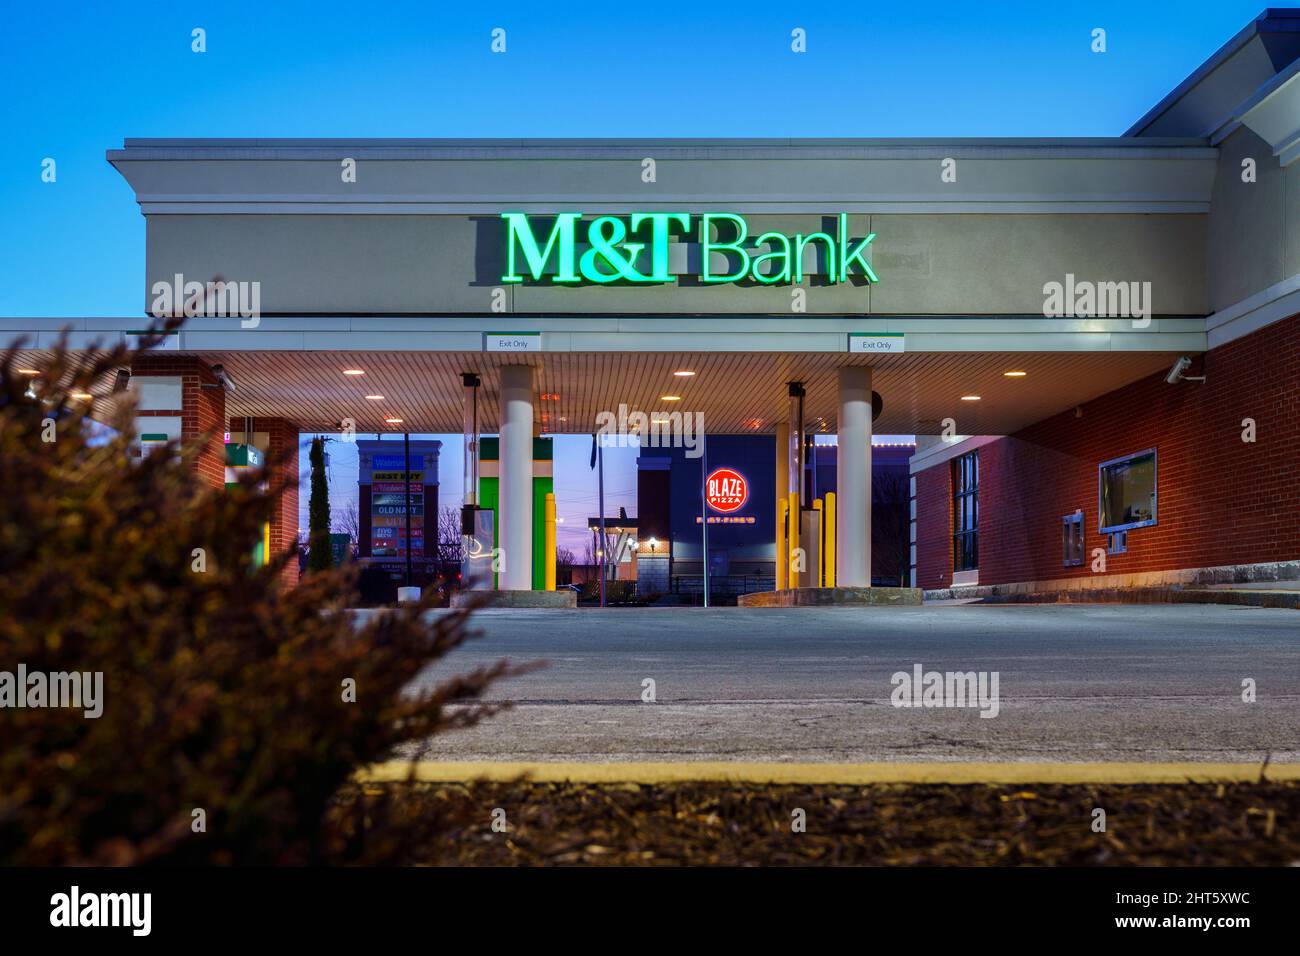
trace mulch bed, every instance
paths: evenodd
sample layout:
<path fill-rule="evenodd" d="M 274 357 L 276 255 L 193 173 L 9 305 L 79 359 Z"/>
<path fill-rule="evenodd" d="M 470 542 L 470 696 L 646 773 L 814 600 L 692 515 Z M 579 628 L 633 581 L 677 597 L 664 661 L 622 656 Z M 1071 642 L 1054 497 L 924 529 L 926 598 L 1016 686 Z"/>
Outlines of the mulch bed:
<path fill-rule="evenodd" d="M 1300 864 L 1300 784 L 1053 786 L 820 786 L 689 783 L 654 785 L 485 783 L 367 785 L 344 795 L 349 804 L 400 811 L 428 822 L 428 836 L 403 850 L 404 862 L 419 865 L 960 865 L 964 866 L 1279 865 Z M 1106 832 L 1093 832 L 1094 809 L 1106 810 Z M 791 832 L 796 808 L 806 812 L 806 832 Z M 494 810 L 504 810 L 506 832 L 493 832 Z"/>

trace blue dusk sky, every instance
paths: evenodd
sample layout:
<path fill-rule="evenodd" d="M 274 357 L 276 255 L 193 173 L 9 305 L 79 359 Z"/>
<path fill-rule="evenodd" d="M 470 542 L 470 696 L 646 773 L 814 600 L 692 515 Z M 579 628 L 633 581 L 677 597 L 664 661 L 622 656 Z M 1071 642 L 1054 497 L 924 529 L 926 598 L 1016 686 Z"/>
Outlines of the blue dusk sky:
<path fill-rule="evenodd" d="M 145 225 L 130 189 L 103 158 L 126 137 L 869 137 L 1105 136 L 1120 134 L 1264 8 L 1262 0 L 1191 0 L 1179 3 L 1039 2 L 798 5 L 754 2 L 623 4 L 619 5 L 258 2 L 55 3 L 8 4 L 0 52 L 6 143 L 0 154 L 0 314 L 11 316 L 143 316 Z M 562 441 L 556 483 L 567 489 L 566 524 L 595 511 L 586 465 L 589 438 Z M 611 454 L 611 509 L 630 504 L 633 451 Z M 355 456 L 334 455 L 336 488 L 355 480 Z M 452 472 L 459 486 L 459 437 L 444 448 Z M 191 52 L 191 30 L 206 30 L 206 53 Z M 806 53 L 791 52 L 791 30 L 805 30 Z M 1106 30 L 1106 53 L 1090 51 L 1095 28 Z M 57 161 L 57 181 L 41 182 L 44 159 Z M 505 29 L 506 53 L 490 49 L 493 29 Z"/>

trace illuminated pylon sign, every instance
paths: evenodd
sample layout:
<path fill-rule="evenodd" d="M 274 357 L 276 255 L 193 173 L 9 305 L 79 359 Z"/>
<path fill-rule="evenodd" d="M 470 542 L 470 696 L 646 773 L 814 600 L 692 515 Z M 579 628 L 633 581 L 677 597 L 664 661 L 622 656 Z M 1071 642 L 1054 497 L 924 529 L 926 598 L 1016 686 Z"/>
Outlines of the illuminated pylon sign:
<path fill-rule="evenodd" d="M 832 283 L 857 280 L 868 283 L 879 281 L 865 254 L 876 233 L 850 239 L 847 214 L 839 213 L 835 235 L 823 231 L 791 236 L 769 231 L 752 237 L 744 216 L 731 213 L 708 213 L 697 216 L 688 213 L 638 212 L 626 217 L 602 216 L 584 222 L 579 211 L 532 217 L 524 212 L 501 213 L 506 225 L 506 270 L 501 282 L 548 281 L 552 283 L 670 283 L 682 275 L 694 275 L 703 283 L 729 283 L 747 280 L 766 285 L 801 283 L 807 274 L 823 275 Z"/>

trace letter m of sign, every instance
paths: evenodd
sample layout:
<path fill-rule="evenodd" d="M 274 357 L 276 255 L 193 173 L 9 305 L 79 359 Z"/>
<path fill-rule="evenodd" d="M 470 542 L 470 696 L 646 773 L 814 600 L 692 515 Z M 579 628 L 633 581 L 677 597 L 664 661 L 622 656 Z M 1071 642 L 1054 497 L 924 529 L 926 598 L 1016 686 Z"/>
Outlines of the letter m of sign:
<path fill-rule="evenodd" d="M 547 262 L 553 253 L 557 253 L 557 272 L 553 282 L 579 282 L 575 267 L 575 227 L 582 213 L 560 213 L 556 217 L 544 247 L 540 247 L 526 213 L 501 213 L 507 228 L 507 271 L 501 282 L 516 283 L 524 281 L 517 268 L 517 253 L 522 253 L 529 275 L 535 280 L 542 280 Z"/>

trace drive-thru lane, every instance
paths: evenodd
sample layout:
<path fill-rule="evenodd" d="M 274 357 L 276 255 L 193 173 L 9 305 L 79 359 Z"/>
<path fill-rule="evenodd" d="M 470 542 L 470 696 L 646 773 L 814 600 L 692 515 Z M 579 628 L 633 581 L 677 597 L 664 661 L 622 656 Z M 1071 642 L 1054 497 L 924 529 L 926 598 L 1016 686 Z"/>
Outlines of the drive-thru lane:
<path fill-rule="evenodd" d="M 431 740 L 422 756 L 436 760 L 594 760 L 882 761 L 927 760 L 1034 761 L 1243 761 L 1300 759 L 1300 612 L 1213 605 L 969 605 L 896 608 L 512 610 L 479 612 L 474 620 L 484 634 L 429 671 L 424 680 L 500 657 L 548 661 L 547 668 L 500 684 L 493 696 L 517 702 L 516 708 L 480 726 Z M 896 673 L 912 674 L 919 663 L 923 672 L 997 674 L 997 716 L 985 717 L 992 684 L 986 681 L 984 705 L 896 708 Z M 1256 682 L 1256 701 L 1243 701 L 1244 680 Z M 647 680 L 653 680 L 655 703 L 645 702 Z"/>

